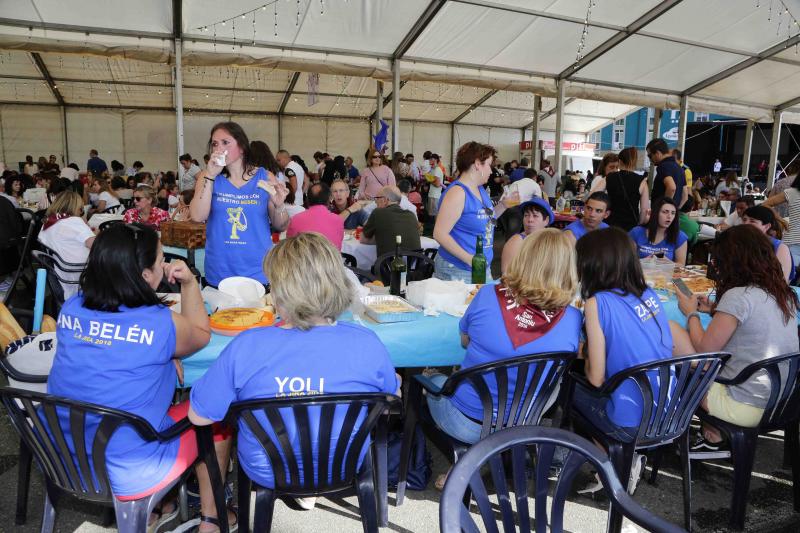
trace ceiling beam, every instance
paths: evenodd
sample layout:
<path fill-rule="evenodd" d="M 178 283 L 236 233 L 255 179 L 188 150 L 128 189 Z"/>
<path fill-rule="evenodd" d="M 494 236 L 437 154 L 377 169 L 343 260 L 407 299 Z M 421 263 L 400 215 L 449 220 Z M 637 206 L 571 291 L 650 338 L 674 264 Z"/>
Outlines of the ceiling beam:
<path fill-rule="evenodd" d="M 629 25 L 597 47 L 593 49 L 582 58 L 579 63 L 571 65 L 565 69 L 558 75 L 558 79 L 567 79 L 580 70 L 591 63 L 650 23 L 681 2 L 683 0 L 666 0 L 659 3 L 653 8 L 641 16 Z"/>
<path fill-rule="evenodd" d="M 432 0 L 426 9 L 403 38 L 391 58 L 396 59 L 402 58 L 427 27 L 430 22 L 445 4 L 447 0 Z"/>
<path fill-rule="evenodd" d="M 490 1 L 478 0 L 450 0 L 451 2 L 472 5 L 489 8 L 511 13 L 524 14 L 542 18 L 567 22 L 583 25 L 585 19 L 550 12 L 508 5 Z M 589 21 L 589 27 L 597 27 L 619 31 L 623 31 L 625 27 L 594 21 Z"/>
<path fill-rule="evenodd" d="M 182 12 L 182 0 L 172 0 L 173 37 L 175 39 L 182 39 L 182 25 L 183 21 Z"/>
<path fill-rule="evenodd" d="M 472 104 L 462 113 L 452 121 L 453 124 L 457 123 L 482 104 L 499 92 L 496 88 L 495 90 L 491 90 L 481 97 L 479 100 Z"/>
<path fill-rule="evenodd" d="M 778 105 L 775 109 L 777 111 L 782 111 L 787 110 L 792 107 L 798 104 L 800 104 L 800 97 L 796 97 L 798 98 L 795 98 Z"/>
<path fill-rule="evenodd" d="M 292 76 L 286 91 L 280 105 L 278 110 L 278 114 L 280 115 L 284 114 L 285 109 L 294 90 L 299 78 L 301 73 L 297 70 Z"/>
<path fill-rule="evenodd" d="M 767 49 L 755 56 L 747 59 L 706 79 L 701 81 L 690 87 L 682 94 L 686 95 L 691 95 L 700 91 L 749 67 L 759 63 L 784 50 L 800 42 L 800 33 L 790 38 Z"/>
<path fill-rule="evenodd" d="M 557 112 L 558 107 L 556 106 L 546 112 L 541 113 L 539 120 L 540 124 L 547 118 Z M 565 108 L 578 98 L 570 98 L 564 99 L 564 106 Z M 531 122 L 527 124 L 521 129 L 526 130 L 533 127 L 534 123 Z"/>
<path fill-rule="evenodd" d="M 116 36 L 169 39 L 173 37 L 172 33 L 142 31 L 138 30 L 112 29 L 108 28 L 44 22 L 40 21 L 0 18 L 0 26 L 4 25 L 9 26 L 56 31 L 73 32 L 77 33 Z"/>
<path fill-rule="evenodd" d="M 66 105 L 63 97 L 57 87 L 57 83 L 52 78 L 39 53 L 31 51 L 30 56 L 42 76 L 45 80 L 56 101 L 62 106 Z"/>

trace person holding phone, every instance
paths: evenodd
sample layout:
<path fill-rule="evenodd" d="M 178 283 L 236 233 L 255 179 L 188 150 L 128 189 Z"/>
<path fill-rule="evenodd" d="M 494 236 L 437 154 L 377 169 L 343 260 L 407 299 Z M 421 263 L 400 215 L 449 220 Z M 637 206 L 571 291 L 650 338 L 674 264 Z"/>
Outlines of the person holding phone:
<path fill-rule="evenodd" d="M 284 204 L 288 191 L 273 173 L 253 164 L 250 153 L 250 143 L 242 127 L 234 122 L 221 122 L 212 128 L 208 146 L 210 158 L 206 168 L 197 174 L 194 197 L 190 205 L 191 220 L 207 223 L 205 270 L 207 283 L 216 287 L 223 279 L 233 276 L 243 276 L 258 280 L 264 284 L 268 283 L 261 267 L 264 256 L 272 246 L 271 228 L 282 232 L 289 224 L 289 215 Z"/>

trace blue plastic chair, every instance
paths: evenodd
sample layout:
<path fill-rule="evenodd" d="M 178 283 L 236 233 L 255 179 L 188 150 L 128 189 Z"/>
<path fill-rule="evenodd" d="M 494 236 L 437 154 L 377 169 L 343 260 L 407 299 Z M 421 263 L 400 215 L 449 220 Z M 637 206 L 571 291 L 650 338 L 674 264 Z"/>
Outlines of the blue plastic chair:
<path fill-rule="evenodd" d="M 419 415 L 423 410 L 423 389 L 430 395 L 452 397 L 459 386 L 472 386 L 481 400 L 483 410 L 481 438 L 507 427 L 539 424 L 546 407 L 554 401 L 559 392 L 562 379 L 569 365 L 576 357 L 575 352 L 552 352 L 499 360 L 461 370 L 451 375 L 440 388 L 424 375 L 416 375 L 410 383 L 396 497 L 396 506 L 403 504 L 414 432 L 418 420 L 425 420 Z M 431 424 L 424 424 L 423 428 L 431 439 L 454 464 L 470 445 L 448 436 Z M 487 378 L 494 378 L 497 388 L 497 397 L 504 400 L 495 403 L 487 383 Z"/>
<path fill-rule="evenodd" d="M 572 409 L 571 415 L 577 426 L 589 434 L 606 448 L 619 477 L 628 486 L 635 450 L 652 449 L 676 442 L 680 448 L 683 470 L 684 521 L 686 530 L 691 530 L 691 470 L 689 460 L 689 423 L 725 361 L 729 358 L 730 354 L 714 353 L 692 355 L 661 360 L 635 366 L 614 375 L 599 388 L 593 387 L 583 375 L 571 372 L 569 377 L 576 382 L 576 387 L 583 387 L 600 398 L 609 398 L 618 387 L 628 380 L 635 382 L 642 396 L 642 416 L 636 438 L 629 442 L 622 442 L 611 437 L 594 426 L 591 419 Z M 609 515 L 609 531 L 617 532 L 621 529 L 622 515 L 612 510 Z M 651 380 L 656 380 L 661 384 L 656 395 Z"/>
<path fill-rule="evenodd" d="M 728 438 L 731 445 L 731 459 L 733 463 L 733 486 L 731 505 L 730 528 L 738 530 L 744 529 L 750 480 L 754 464 L 758 435 L 778 430 L 784 430 L 785 448 L 785 457 L 789 460 L 792 471 L 794 506 L 795 512 L 800 512 L 800 461 L 797 456 L 800 452 L 798 425 L 800 418 L 800 352 L 770 358 L 747 366 L 733 379 L 716 378 L 717 383 L 729 386 L 741 384 L 759 373 L 766 373 L 770 382 L 770 394 L 760 424 L 753 428 L 739 426 L 717 419 L 701 409 L 697 413 L 702 420 L 720 429 Z M 691 454 L 691 459 L 704 459 L 702 453 Z"/>
<path fill-rule="evenodd" d="M 134 501 L 119 501 L 113 493 L 106 465 L 106 449 L 115 432 L 124 425 L 134 429 L 145 442 L 168 442 L 178 438 L 193 427 L 186 417 L 163 432 L 158 432 L 143 418 L 123 411 L 46 394 L 5 387 L 0 390 L 0 398 L 5 406 L 14 427 L 44 475 L 45 483 L 45 500 L 41 531 L 45 533 L 54 531 L 57 501 L 65 493 L 80 499 L 114 508 L 119 531 L 125 533 L 139 533 L 146 530 L 148 516 L 155 506 L 171 489 L 180 484 L 193 469 L 189 467 L 182 476 L 152 495 Z M 219 516 L 226 516 L 225 499 L 213 449 L 200 452 L 199 457 L 206 459 L 212 481 L 217 478 L 219 489 L 215 493 Z M 98 422 L 97 430 L 88 448 L 85 429 L 90 418 Z M 57 410 L 66 414 L 67 424 L 58 415 Z M 181 501 L 185 501 L 183 486 Z M 211 431 L 201 427 L 198 431 Z M 222 528 L 227 533 L 227 523 Z"/>
<path fill-rule="evenodd" d="M 470 492 L 477 505 L 484 530 L 491 532 L 543 532 L 562 533 L 566 499 L 573 486 L 574 477 L 584 464 L 588 463 L 596 470 L 614 509 L 648 531 L 659 533 L 678 533 L 684 530 L 643 508 L 631 498 L 617 476 L 609 458 L 596 446 L 582 437 L 561 429 L 532 426 L 518 426 L 499 431 L 481 440 L 469 449 L 449 473 L 440 502 L 440 532 L 445 533 L 476 533 L 480 530 L 463 499 Z M 569 450 L 551 493 L 548 479 L 555 451 L 559 447 Z M 482 475 L 486 467 L 489 471 L 493 487 L 499 503 L 500 525 Z M 534 479 L 533 492 L 529 493 L 529 471 Z M 529 496 L 534 499 L 533 517 L 529 506 Z M 548 516 L 548 495 L 553 498 Z M 514 497 L 509 494 L 513 489 Z"/>
<path fill-rule="evenodd" d="M 388 525 L 387 501 L 388 483 L 387 460 L 387 415 L 391 409 L 400 409 L 399 397 L 382 393 L 360 393 L 355 394 L 330 394 L 292 398 L 260 399 L 237 402 L 231 406 L 229 414 L 240 426 L 244 424 L 259 442 L 270 464 L 274 477 L 274 488 L 267 488 L 252 482 L 240 465 L 238 471 L 238 502 L 241 519 L 239 532 L 249 533 L 250 490 L 256 489 L 254 532 L 270 532 L 275 499 L 279 497 L 307 497 L 356 492 L 364 533 L 377 533 L 379 524 Z M 345 411 L 338 438 L 332 442 L 334 414 Z M 367 439 L 373 429 L 375 434 L 359 468 L 358 461 Z M 317 427 L 312 427 L 311 409 L 320 410 Z M 291 439 L 298 441 L 301 453 L 296 456 Z M 264 427 L 256 416 L 264 416 L 269 423 L 269 428 Z M 312 435 L 319 435 L 316 446 L 312 441 Z M 333 461 L 328 460 L 333 448 Z"/>

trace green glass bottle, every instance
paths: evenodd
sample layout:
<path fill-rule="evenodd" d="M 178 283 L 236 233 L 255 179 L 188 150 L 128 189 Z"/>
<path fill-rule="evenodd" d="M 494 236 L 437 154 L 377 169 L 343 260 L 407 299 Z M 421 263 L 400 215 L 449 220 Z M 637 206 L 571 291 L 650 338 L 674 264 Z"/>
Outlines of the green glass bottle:
<path fill-rule="evenodd" d="M 400 255 L 399 250 L 401 243 L 401 235 L 396 235 L 396 248 L 394 257 L 390 264 L 390 294 L 405 298 L 406 294 L 406 287 L 407 267 L 405 262 Z"/>
<path fill-rule="evenodd" d="M 473 284 L 486 284 L 486 269 L 487 267 L 486 258 L 483 252 L 483 236 L 478 234 L 476 241 L 476 250 L 472 260 L 472 267 L 471 280 Z"/>

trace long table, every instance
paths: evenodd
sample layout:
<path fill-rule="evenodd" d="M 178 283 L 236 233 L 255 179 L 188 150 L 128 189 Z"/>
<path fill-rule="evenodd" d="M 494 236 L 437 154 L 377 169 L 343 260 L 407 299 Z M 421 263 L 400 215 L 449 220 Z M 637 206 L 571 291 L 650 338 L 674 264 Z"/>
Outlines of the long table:
<path fill-rule="evenodd" d="M 376 323 L 372 320 L 355 316 L 348 312 L 339 320 L 356 322 L 374 331 L 386 347 L 395 368 L 403 368 L 459 365 L 463 360 L 466 351 L 460 346 L 459 318 L 442 313 L 438 316 L 426 316 L 416 321 L 392 323 Z M 210 344 L 183 361 L 184 371 L 184 386 L 189 387 L 200 378 L 233 338 L 212 333 Z M 676 299 L 673 295 L 669 300 L 660 302 L 668 318 L 686 327 L 686 319 L 680 311 Z M 707 327 L 711 319 L 710 315 L 701 315 L 702 324 Z"/>
<path fill-rule="evenodd" d="M 462 362 L 466 351 L 460 346 L 460 337 L 458 325 L 459 319 L 443 313 L 438 316 L 425 316 L 415 321 L 380 324 L 354 315 L 348 312 L 339 320 L 356 322 L 374 331 L 386 347 L 395 368 L 456 365 Z M 184 386 L 189 387 L 200 378 L 233 338 L 212 333 L 210 343 L 201 350 L 183 360 L 184 372 Z"/>

